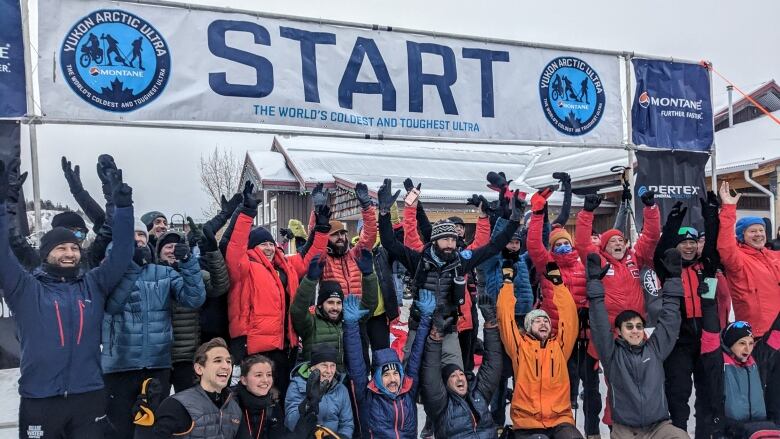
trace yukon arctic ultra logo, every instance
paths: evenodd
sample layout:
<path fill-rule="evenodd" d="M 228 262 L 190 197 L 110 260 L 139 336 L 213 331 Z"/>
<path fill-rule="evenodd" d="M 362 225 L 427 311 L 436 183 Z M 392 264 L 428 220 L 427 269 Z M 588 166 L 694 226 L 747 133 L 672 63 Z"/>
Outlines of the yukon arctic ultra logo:
<path fill-rule="evenodd" d="M 571 57 L 560 57 L 553 60 L 545 67 L 540 78 L 539 85 L 541 104 L 546 117 L 555 128 L 563 134 L 575 136 L 586 134 L 594 128 L 603 116 L 605 105 L 605 95 L 603 86 L 597 72 L 585 62 L 577 58 Z"/>
<path fill-rule="evenodd" d="M 65 38 L 60 55 L 62 69 L 68 83 L 74 92 L 87 102 L 100 109 L 115 112 L 127 112 L 135 110 L 151 102 L 164 90 L 170 75 L 170 56 L 167 43 L 153 26 L 141 18 L 129 12 L 118 10 L 98 10 L 83 18 L 73 26 Z"/>

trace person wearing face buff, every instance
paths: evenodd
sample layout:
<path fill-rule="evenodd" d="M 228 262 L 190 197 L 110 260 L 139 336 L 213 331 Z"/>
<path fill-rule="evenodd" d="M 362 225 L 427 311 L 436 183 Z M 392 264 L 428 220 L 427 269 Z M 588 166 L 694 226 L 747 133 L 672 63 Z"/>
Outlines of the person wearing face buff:
<path fill-rule="evenodd" d="M 106 304 L 106 312 L 103 319 L 101 363 L 109 399 L 107 415 L 114 428 L 111 436 L 118 439 L 133 439 L 134 429 L 132 408 L 145 381 L 151 378 L 158 380 L 162 389 L 169 389 L 172 363 L 172 348 L 174 342 L 172 316 L 174 303 L 187 308 L 197 308 L 203 304 L 206 293 L 198 262 L 195 257 L 181 257 L 177 262 L 178 270 L 170 265 L 153 263 L 152 255 L 148 245 L 148 231 L 142 222 L 136 220 L 134 235 L 136 245 L 134 251 L 133 261 L 126 277 L 114 291 Z"/>
<path fill-rule="evenodd" d="M 22 268 L 9 246 L 7 209 L 4 203 L 9 190 L 9 171 L 18 164 L 0 162 L 0 283 L 5 301 L 14 315 L 21 348 L 19 430 L 22 434 L 31 433 L 37 436 L 87 439 L 103 437 L 101 421 L 105 418 L 104 383 L 100 366 L 100 329 L 106 299 L 119 283 L 131 263 L 133 251 L 133 213 L 132 188 L 118 180 L 112 189 L 116 208 L 114 223 L 114 249 L 99 267 L 85 272 L 80 271 L 81 248 L 75 235 L 68 229 L 56 228 L 43 235 L 39 251 L 43 263 L 32 275 Z"/>
<path fill-rule="evenodd" d="M 688 438 L 687 432 L 673 425 L 670 419 L 664 387 L 664 362 L 674 347 L 681 323 L 680 302 L 683 295 L 681 276 L 682 268 L 680 252 L 676 249 L 667 249 L 661 262 L 667 275 L 663 288 L 663 305 L 656 328 L 649 339 L 644 331 L 645 320 L 640 313 L 632 309 L 627 309 L 619 313 L 614 322 L 615 331 L 610 323 L 605 303 L 605 288 L 603 280 L 611 268 L 609 264 L 602 266 L 602 258 L 596 253 L 590 254 L 587 259 L 588 282 L 587 286 L 592 340 L 597 349 L 609 385 L 613 424 L 611 437 L 617 439 Z"/>

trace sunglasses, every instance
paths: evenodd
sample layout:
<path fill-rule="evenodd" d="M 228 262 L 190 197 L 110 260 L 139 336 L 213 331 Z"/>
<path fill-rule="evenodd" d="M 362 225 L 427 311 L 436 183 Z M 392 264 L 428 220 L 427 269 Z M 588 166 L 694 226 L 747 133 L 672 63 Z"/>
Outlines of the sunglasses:
<path fill-rule="evenodd" d="M 644 325 L 641 323 L 635 323 L 637 324 L 631 323 L 624 323 L 624 325 L 625 329 L 630 331 L 635 329 L 636 328 L 638 330 L 642 330 L 644 329 Z"/>

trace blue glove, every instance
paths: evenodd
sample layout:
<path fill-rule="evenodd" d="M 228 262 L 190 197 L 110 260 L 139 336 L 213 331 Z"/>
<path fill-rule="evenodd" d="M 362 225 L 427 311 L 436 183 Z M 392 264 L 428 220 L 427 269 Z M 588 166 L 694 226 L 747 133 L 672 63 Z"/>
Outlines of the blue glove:
<path fill-rule="evenodd" d="M 436 301 L 433 293 L 430 290 L 422 289 L 419 292 L 419 299 L 415 302 L 418 309 L 422 316 L 427 316 L 429 317 L 433 315 L 436 305 Z"/>
<path fill-rule="evenodd" d="M 361 298 L 356 295 L 350 295 L 344 300 L 343 313 L 343 321 L 346 323 L 356 323 L 370 312 L 370 311 L 361 307 Z"/>
<path fill-rule="evenodd" d="M 315 281 L 319 280 L 322 275 L 324 269 L 325 263 L 324 258 L 321 262 L 321 255 L 318 254 L 313 257 L 310 262 L 307 272 L 307 277 L 311 280 Z"/>
<path fill-rule="evenodd" d="M 362 249 L 359 257 L 356 262 L 360 270 L 363 275 L 371 275 L 374 271 L 374 265 L 373 256 L 370 250 Z"/>

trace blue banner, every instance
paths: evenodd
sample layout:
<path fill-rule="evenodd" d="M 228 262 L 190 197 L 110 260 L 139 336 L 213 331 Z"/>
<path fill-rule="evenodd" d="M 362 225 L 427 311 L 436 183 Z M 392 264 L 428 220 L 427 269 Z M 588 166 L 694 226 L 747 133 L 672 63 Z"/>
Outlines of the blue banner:
<path fill-rule="evenodd" d="M 20 5 L 19 0 L 0 0 L 0 51 L 0 117 L 19 117 L 26 115 L 26 97 L 24 51 Z"/>
<path fill-rule="evenodd" d="M 636 90 L 632 108 L 632 139 L 634 144 L 653 147 L 697 151 L 710 151 L 713 141 L 713 114 L 711 101 L 709 76 L 705 68 L 696 64 L 692 64 L 641 59 L 632 59 L 636 78 Z"/>

